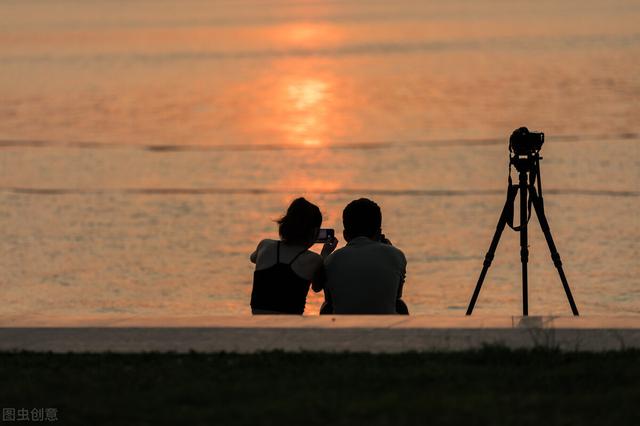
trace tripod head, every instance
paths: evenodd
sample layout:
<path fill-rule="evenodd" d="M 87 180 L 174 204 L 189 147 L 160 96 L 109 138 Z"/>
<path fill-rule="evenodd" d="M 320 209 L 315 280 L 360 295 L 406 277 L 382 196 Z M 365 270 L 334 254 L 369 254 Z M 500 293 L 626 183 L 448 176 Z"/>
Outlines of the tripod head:
<path fill-rule="evenodd" d="M 510 154 L 510 166 L 513 165 L 519 172 L 523 172 L 525 173 L 539 170 L 539 162 L 543 157 L 540 156 L 538 151 L 524 155 L 520 155 Z"/>
<path fill-rule="evenodd" d="M 531 132 L 525 127 L 520 127 L 512 132 L 509 140 L 510 162 L 510 166 L 512 165 L 520 172 L 529 172 L 538 167 L 538 162 L 541 158 L 539 153 L 544 142 L 544 133 L 540 132 Z"/>

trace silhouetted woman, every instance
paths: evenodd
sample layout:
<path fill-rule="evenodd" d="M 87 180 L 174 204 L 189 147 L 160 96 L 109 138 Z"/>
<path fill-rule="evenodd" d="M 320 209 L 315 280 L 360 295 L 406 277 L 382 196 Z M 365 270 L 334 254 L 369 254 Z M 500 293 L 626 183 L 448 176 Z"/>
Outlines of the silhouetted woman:
<path fill-rule="evenodd" d="M 292 202 L 284 216 L 278 221 L 280 240 L 265 239 L 261 241 L 250 257 L 251 262 L 256 263 L 251 300 L 252 314 L 303 314 L 310 285 L 316 293 L 323 289 L 324 277 L 323 258 L 329 255 L 335 249 L 338 239 L 325 243 L 321 255 L 308 250 L 316 241 L 322 221 L 322 215 L 318 207 L 303 198 L 298 198 Z"/>

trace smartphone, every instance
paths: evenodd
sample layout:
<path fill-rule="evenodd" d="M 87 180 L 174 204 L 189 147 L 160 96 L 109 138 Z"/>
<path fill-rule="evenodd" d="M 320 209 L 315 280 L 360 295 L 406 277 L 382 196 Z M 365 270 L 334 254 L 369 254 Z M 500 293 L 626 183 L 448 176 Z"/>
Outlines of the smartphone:
<path fill-rule="evenodd" d="M 315 242 L 318 243 L 325 243 L 333 239 L 334 237 L 334 229 L 320 229 L 318 233 L 318 235 Z"/>

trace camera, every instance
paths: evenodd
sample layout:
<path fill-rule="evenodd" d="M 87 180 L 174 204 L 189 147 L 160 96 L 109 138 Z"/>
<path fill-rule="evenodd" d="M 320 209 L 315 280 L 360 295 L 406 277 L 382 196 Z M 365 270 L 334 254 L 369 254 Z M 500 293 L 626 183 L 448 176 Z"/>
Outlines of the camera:
<path fill-rule="evenodd" d="M 318 234 L 315 241 L 317 243 L 325 243 L 331 241 L 334 237 L 334 233 L 335 235 L 334 229 L 319 229 Z"/>
<path fill-rule="evenodd" d="M 539 151 L 544 143 L 544 133 L 540 132 L 531 132 L 524 126 L 513 131 L 509 140 L 509 150 L 516 155 L 528 155 Z"/>

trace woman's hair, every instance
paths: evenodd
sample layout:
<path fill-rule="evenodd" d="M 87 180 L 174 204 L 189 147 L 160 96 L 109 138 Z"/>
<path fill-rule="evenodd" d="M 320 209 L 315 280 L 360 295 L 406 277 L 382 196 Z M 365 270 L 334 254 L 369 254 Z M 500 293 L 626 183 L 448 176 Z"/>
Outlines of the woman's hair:
<path fill-rule="evenodd" d="M 322 220 L 322 215 L 319 208 L 315 205 L 311 203 L 304 198 L 301 197 L 294 200 L 289 207 L 285 215 L 276 222 L 279 224 L 279 234 L 283 241 L 293 243 L 306 243 L 316 238 L 312 233 L 321 226 Z"/>

